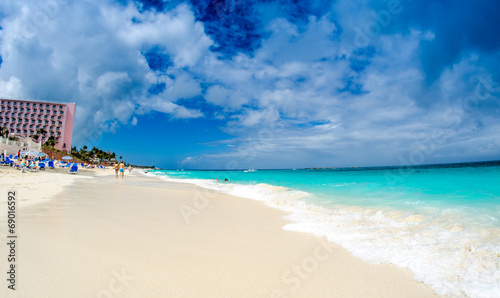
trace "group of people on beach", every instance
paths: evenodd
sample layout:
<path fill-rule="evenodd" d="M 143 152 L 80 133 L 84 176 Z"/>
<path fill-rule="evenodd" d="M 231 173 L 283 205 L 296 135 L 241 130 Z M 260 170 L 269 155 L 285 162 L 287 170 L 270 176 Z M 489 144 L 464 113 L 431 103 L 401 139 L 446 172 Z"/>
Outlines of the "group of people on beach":
<path fill-rule="evenodd" d="M 28 170 L 33 170 L 33 171 L 41 169 L 40 163 L 44 162 L 41 157 L 35 156 L 22 155 L 19 151 L 16 157 L 9 162 L 7 162 L 9 159 L 5 151 L 0 152 L 0 163 L 13 167 L 20 170 L 24 173 Z"/>
<path fill-rule="evenodd" d="M 46 156 L 35 155 L 33 156 L 27 154 L 23 151 L 19 150 L 11 155 L 7 154 L 7 150 L 3 149 L 0 152 L 0 165 L 8 166 L 13 167 L 20 170 L 24 173 L 30 170 L 34 172 L 48 168 L 54 169 L 57 167 L 63 167 L 69 164 L 60 160 L 56 160 L 53 155 L 50 159 Z M 107 169 L 104 166 L 81 162 L 78 166 L 83 168 L 90 169 L 98 168 Z"/>

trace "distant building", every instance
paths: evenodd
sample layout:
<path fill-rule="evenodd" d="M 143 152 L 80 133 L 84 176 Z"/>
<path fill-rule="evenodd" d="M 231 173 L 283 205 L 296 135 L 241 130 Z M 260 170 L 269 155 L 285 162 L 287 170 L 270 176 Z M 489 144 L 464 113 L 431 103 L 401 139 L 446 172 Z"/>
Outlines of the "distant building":
<path fill-rule="evenodd" d="M 47 133 L 45 137 L 40 136 L 40 140 L 45 141 L 51 136 L 54 136 L 56 140 L 55 148 L 63 151 L 70 152 L 72 143 L 72 135 L 76 104 L 74 103 L 60 103 L 44 101 L 9 99 L 0 99 L 0 126 L 8 129 L 10 134 L 15 134 L 30 137 L 36 134 L 38 129 L 44 128 Z"/>

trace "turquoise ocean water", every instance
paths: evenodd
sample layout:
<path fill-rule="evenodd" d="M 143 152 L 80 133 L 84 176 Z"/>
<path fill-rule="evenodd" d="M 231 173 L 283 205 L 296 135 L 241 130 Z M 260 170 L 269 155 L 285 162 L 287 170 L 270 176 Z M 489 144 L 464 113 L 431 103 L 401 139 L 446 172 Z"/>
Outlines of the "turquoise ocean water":
<path fill-rule="evenodd" d="M 206 171 L 160 170 L 150 172 L 169 181 L 191 183 L 237 196 L 259 200 L 270 206 L 290 213 L 286 218 L 290 221 L 283 229 L 311 233 L 320 236 L 326 236 L 330 241 L 338 243 L 355 255 L 371 263 L 392 263 L 413 271 L 416 279 L 432 286 L 438 294 L 463 295 L 474 297 L 500 297 L 500 162 L 438 165 L 431 166 L 329 169 L 267 170 L 247 171 Z M 223 182 L 226 177 L 230 182 Z"/>

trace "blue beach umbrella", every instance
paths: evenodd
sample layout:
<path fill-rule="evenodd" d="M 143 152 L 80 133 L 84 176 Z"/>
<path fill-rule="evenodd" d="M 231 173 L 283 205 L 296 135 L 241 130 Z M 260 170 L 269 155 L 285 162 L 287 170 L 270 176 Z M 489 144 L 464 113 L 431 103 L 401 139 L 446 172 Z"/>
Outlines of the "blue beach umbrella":
<path fill-rule="evenodd" d="M 70 156 L 69 156 L 65 156 L 61 158 L 64 160 L 70 160 L 74 158 Z"/>

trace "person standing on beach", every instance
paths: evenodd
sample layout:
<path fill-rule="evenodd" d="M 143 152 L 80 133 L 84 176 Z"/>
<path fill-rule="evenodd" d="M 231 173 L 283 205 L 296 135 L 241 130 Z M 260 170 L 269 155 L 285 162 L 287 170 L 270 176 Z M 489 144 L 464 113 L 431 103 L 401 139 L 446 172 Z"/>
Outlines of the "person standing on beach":
<path fill-rule="evenodd" d="M 123 162 L 121 160 L 119 166 L 119 171 L 122 179 L 124 178 L 124 174 L 125 166 Z"/>
<path fill-rule="evenodd" d="M 115 173 L 115 178 L 118 178 L 119 166 L 118 162 L 117 164 L 116 162 L 113 167 L 114 167 Z"/>

